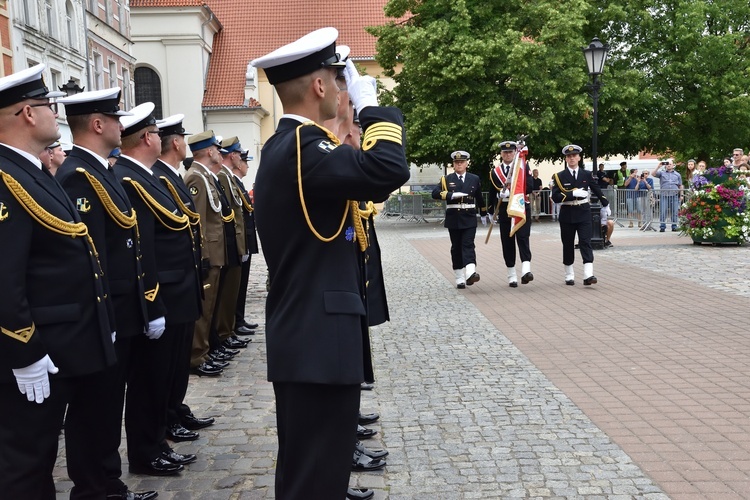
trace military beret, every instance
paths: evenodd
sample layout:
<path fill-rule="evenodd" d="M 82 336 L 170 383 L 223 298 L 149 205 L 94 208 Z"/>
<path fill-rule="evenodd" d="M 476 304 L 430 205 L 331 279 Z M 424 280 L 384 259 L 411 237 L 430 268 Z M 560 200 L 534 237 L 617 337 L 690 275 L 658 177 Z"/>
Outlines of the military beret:
<path fill-rule="evenodd" d="M 460 151 L 455 151 L 451 153 L 451 157 L 453 161 L 467 161 L 471 158 L 469 153 L 465 151 L 459 150 Z"/>
<path fill-rule="evenodd" d="M 562 154 L 565 155 L 579 154 L 582 152 L 582 148 L 578 145 L 570 144 L 571 145 L 566 145 L 562 150 Z"/>

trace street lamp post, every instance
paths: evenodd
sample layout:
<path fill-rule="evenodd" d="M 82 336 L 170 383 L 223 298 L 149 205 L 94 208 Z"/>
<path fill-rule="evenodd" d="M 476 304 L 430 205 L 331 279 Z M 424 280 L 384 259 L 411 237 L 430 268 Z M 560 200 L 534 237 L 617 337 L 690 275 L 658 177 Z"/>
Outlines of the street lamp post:
<path fill-rule="evenodd" d="M 73 77 L 70 77 L 69 81 L 62 86 L 58 87 L 60 91 L 65 92 L 68 96 L 75 95 L 84 91 L 85 87 L 80 87 Z"/>
<path fill-rule="evenodd" d="M 589 94 L 593 101 L 593 126 L 592 149 L 592 171 L 596 176 L 597 168 L 597 146 L 598 124 L 598 107 L 599 91 L 603 85 L 599 78 L 602 73 L 606 59 L 609 46 L 603 44 L 596 36 L 588 46 L 582 49 L 592 81 L 587 87 Z"/>

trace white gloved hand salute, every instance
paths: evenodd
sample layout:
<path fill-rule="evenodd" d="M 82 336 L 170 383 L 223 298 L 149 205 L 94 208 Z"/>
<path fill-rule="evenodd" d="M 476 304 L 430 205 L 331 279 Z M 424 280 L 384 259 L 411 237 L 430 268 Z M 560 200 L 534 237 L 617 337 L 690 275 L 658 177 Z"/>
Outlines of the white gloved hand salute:
<path fill-rule="evenodd" d="M 28 367 L 17 369 L 12 369 L 18 385 L 19 391 L 27 396 L 28 401 L 34 401 L 40 405 L 50 394 L 49 373 L 56 374 L 59 370 L 50 359 L 48 354 Z"/>
<path fill-rule="evenodd" d="M 145 334 L 148 338 L 152 340 L 156 340 L 161 337 L 165 330 L 165 317 L 161 317 L 151 321 L 150 320 L 148 325 L 145 329 Z"/>
<path fill-rule="evenodd" d="M 451 199 L 455 199 L 463 197 L 469 196 L 469 194 L 462 192 L 455 192 L 451 193 Z"/>
<path fill-rule="evenodd" d="M 572 195 L 577 198 L 584 198 L 588 197 L 588 191 L 578 188 L 576 188 L 572 190 Z"/>
<path fill-rule="evenodd" d="M 349 97 L 355 107 L 358 114 L 366 107 L 371 106 L 378 106 L 377 95 L 377 85 L 375 79 L 370 76 L 360 76 L 352 60 L 348 58 L 344 71 Z"/>

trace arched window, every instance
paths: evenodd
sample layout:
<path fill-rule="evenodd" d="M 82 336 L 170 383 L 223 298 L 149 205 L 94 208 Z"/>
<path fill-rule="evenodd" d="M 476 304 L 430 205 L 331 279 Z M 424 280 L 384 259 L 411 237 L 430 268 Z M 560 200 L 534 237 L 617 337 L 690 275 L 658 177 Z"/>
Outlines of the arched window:
<path fill-rule="evenodd" d="M 162 109 L 161 83 L 158 74 L 153 70 L 147 67 L 137 67 L 134 72 L 135 92 L 135 101 L 136 105 L 146 102 L 152 102 L 155 104 L 154 115 L 157 119 L 163 118 Z"/>
<path fill-rule="evenodd" d="M 77 49 L 76 38 L 76 24 L 75 11 L 73 6 L 70 0 L 67 0 L 66 3 L 66 19 L 65 17 L 67 42 L 70 48 Z"/>

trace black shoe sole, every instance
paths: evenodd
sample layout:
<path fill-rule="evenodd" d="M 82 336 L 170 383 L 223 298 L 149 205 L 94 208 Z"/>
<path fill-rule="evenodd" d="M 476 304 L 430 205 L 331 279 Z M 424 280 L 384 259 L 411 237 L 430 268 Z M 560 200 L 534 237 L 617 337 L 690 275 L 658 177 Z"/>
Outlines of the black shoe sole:
<path fill-rule="evenodd" d="M 166 471 L 160 471 L 150 468 L 143 468 L 136 466 L 129 466 L 129 472 L 132 474 L 146 475 L 153 476 L 171 476 L 178 475 L 180 471 L 184 470 L 184 467 L 180 466 L 180 467 L 174 470 Z"/>

